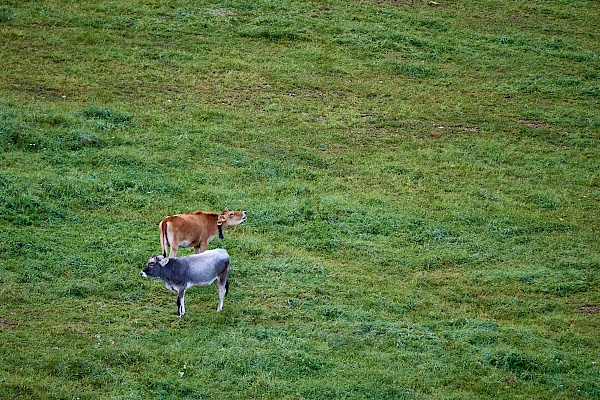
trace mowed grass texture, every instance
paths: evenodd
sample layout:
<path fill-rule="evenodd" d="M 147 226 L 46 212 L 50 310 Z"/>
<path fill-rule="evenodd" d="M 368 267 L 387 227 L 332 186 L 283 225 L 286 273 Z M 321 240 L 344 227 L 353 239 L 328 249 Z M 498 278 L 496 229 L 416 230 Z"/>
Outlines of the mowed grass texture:
<path fill-rule="evenodd" d="M 13 1 L 0 4 L 0 241 L 0 398 L 46 399 L 247 398 L 288 399 L 596 399 L 600 397 L 599 291 L 600 139 L 600 3 L 593 1 L 393 1 Z M 227 248 L 232 260 L 230 289 L 222 312 L 216 313 L 218 297 L 214 287 L 188 290 L 185 317 L 176 318 L 176 297 L 158 281 L 142 279 L 140 272 L 151 254 L 160 252 L 157 223 L 167 215 L 198 210 L 219 212 L 225 209 L 248 210 L 248 220 L 208 246 Z"/>

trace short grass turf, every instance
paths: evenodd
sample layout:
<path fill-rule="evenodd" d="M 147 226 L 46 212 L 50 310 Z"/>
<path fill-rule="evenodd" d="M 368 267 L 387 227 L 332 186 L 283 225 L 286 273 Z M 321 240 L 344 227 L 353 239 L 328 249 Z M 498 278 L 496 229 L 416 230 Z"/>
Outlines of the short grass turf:
<path fill-rule="evenodd" d="M 600 397 L 599 293 L 600 137 L 600 3 L 591 0 L 485 1 L 183 1 L 8 1 L 0 5 L 0 239 L 0 397 L 31 399 L 259 398 L 278 399 L 596 399 Z M 209 245 L 227 248 L 232 260 L 230 291 L 222 312 L 215 312 L 218 298 L 214 287 L 188 290 L 185 317 L 176 318 L 175 296 L 156 281 L 144 280 L 139 273 L 150 255 L 160 252 L 157 223 L 167 215 L 198 210 L 217 212 L 225 209 L 248 210 L 249 219 Z"/>

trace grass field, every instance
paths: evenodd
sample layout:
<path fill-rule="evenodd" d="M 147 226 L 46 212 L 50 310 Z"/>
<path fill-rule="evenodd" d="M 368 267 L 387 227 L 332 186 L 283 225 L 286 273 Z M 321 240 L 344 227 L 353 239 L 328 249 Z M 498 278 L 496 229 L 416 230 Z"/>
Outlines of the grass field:
<path fill-rule="evenodd" d="M 362 399 L 599 399 L 600 393 L 600 2 L 592 0 L 440 0 L 431 6 L 427 0 L 287 1 L 82 0 L 7 1 L 0 4 L 0 239 L 0 399 L 173 399 L 177 398 Z M 215 287 L 188 290 L 185 317 L 176 318 L 176 297 L 159 282 L 141 278 L 140 272 L 151 254 L 160 252 L 157 223 L 167 215 L 198 210 L 218 212 L 224 209 L 248 210 L 248 220 L 208 246 L 227 248 L 232 260 L 230 291 L 219 314 Z"/>

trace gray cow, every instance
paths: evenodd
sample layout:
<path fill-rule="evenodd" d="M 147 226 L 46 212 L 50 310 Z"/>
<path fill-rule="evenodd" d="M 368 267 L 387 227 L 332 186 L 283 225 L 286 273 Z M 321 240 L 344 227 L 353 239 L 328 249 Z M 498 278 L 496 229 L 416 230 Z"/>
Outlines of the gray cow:
<path fill-rule="evenodd" d="M 204 253 L 182 257 L 169 258 L 153 255 L 149 260 L 141 273 L 142 277 L 156 278 L 161 279 L 165 284 L 167 288 L 177 294 L 178 316 L 182 316 L 185 312 L 184 301 L 184 296 L 186 289 L 196 286 L 207 286 L 215 281 L 219 295 L 219 303 L 217 311 L 222 310 L 224 297 L 228 291 L 228 276 L 230 259 L 228 253 L 223 249 L 206 250 Z"/>

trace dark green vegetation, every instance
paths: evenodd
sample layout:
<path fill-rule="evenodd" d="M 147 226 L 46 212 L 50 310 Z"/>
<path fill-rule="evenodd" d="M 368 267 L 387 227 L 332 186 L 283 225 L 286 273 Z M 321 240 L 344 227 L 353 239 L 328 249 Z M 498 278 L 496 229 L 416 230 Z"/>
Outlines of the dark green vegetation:
<path fill-rule="evenodd" d="M 0 240 L 0 397 L 36 399 L 246 398 L 509 399 L 596 399 L 600 397 L 599 291 L 600 237 L 600 2 L 592 0 L 470 1 L 372 1 L 46 1 L 10 1 L 0 4 Z M 230 293 L 220 314 L 215 287 L 188 290 L 185 318 L 176 318 L 175 296 L 157 281 L 143 280 L 139 272 L 152 253 L 160 252 L 157 224 L 166 215 L 197 210 L 220 211 L 225 208 L 249 211 L 249 220 L 209 246 L 226 246 L 233 260 Z"/>

